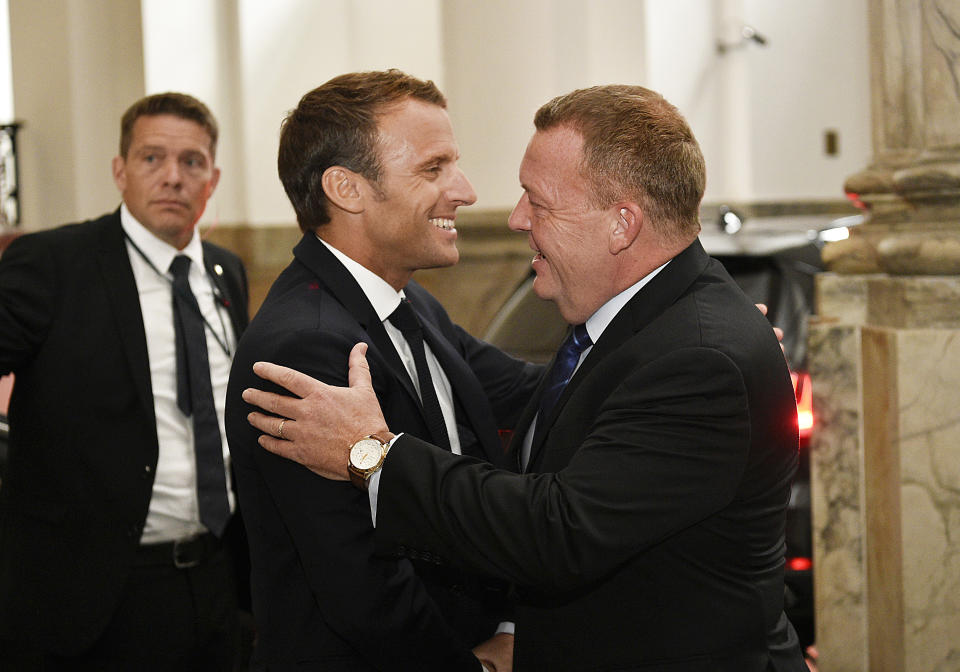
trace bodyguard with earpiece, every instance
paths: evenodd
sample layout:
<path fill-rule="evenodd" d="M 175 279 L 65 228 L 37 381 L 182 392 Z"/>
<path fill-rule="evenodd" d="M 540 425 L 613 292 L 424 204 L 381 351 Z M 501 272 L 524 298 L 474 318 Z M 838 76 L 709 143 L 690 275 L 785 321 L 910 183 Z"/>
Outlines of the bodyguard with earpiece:
<path fill-rule="evenodd" d="M 195 227 L 220 177 L 214 162 L 218 127 L 207 106 L 190 96 L 170 92 L 139 99 L 122 117 L 119 155 L 112 161 L 113 178 L 123 197 L 119 209 L 100 218 L 17 238 L 0 259 L 0 374 L 16 373 L 11 403 L 9 472 L 0 491 L 0 669 L 178 669 L 231 670 L 239 649 L 237 558 L 244 558 L 223 424 L 225 392 L 234 346 L 248 319 L 246 275 L 238 257 L 201 239 Z"/>

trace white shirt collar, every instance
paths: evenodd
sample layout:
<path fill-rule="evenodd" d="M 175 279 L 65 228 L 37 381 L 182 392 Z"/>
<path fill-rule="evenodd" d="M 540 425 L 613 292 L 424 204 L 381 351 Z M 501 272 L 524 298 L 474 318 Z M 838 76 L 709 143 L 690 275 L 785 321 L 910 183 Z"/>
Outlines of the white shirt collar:
<path fill-rule="evenodd" d="M 189 243 L 183 250 L 179 250 L 157 237 L 142 225 L 130 212 L 125 203 L 120 207 L 121 223 L 124 231 L 134 244 L 161 273 L 166 273 L 174 257 L 180 254 L 187 255 L 198 269 L 205 273 L 202 244 L 199 236 L 194 232 Z"/>
<path fill-rule="evenodd" d="M 402 290 L 398 292 L 386 281 L 318 236 L 316 236 L 346 268 L 355 279 L 375 310 L 381 322 L 386 320 L 395 310 L 405 296 Z"/>
<path fill-rule="evenodd" d="M 586 322 L 586 328 L 592 342 L 596 343 L 609 324 L 625 305 L 638 291 L 655 277 L 671 261 L 669 260 L 645 276 L 637 282 L 610 299 L 597 310 Z"/>

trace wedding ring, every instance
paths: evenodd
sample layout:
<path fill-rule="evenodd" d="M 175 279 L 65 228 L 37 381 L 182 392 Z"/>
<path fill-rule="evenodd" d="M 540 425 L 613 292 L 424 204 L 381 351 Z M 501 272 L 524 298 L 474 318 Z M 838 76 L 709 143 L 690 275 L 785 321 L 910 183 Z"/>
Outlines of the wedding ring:
<path fill-rule="evenodd" d="M 278 437 L 282 439 L 284 438 L 283 435 L 283 430 L 286 419 L 281 419 L 281 420 L 278 427 Z"/>

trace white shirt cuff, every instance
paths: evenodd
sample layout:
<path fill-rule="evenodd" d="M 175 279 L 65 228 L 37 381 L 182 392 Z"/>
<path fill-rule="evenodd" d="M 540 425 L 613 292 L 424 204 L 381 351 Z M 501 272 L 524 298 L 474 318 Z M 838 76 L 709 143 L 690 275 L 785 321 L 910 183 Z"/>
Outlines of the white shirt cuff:
<path fill-rule="evenodd" d="M 382 468 L 371 475 L 367 482 L 368 489 L 367 490 L 370 503 L 371 514 L 373 526 L 376 527 L 378 496 L 379 484 Z M 404 434 L 402 432 L 393 437 L 389 443 L 391 448 L 396 440 Z"/>

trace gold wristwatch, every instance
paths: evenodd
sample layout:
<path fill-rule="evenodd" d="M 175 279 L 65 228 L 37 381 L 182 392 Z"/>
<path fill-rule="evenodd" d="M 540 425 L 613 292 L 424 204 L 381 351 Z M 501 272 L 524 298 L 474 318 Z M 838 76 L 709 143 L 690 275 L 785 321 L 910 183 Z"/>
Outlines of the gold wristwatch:
<path fill-rule="evenodd" d="M 389 442 L 374 434 L 366 436 L 353 444 L 350 449 L 348 463 L 348 469 L 351 481 L 356 487 L 366 490 L 368 486 L 368 480 L 372 474 L 378 471 L 381 467 L 389 449 Z"/>

